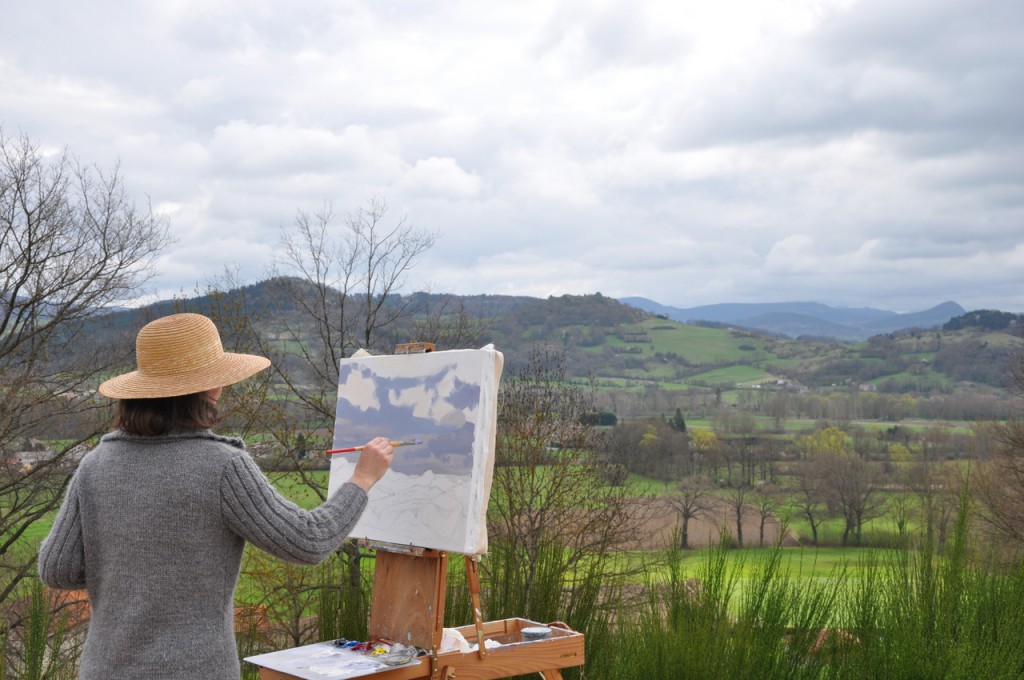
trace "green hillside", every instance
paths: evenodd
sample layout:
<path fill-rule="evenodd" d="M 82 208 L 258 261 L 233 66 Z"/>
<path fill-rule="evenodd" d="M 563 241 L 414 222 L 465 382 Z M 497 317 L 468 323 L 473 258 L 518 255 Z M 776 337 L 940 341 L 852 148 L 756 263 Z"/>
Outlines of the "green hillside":
<path fill-rule="evenodd" d="M 541 299 L 516 296 L 442 296 L 418 293 L 393 297 L 388 303 L 401 308 L 406 321 L 387 336 L 391 344 L 374 349 L 385 352 L 397 342 L 441 340 L 429 336 L 434 325 L 422 321 L 444 308 L 472 318 L 478 331 L 463 338 L 461 346 L 480 346 L 491 341 L 504 353 L 510 370 L 524 363 L 533 347 L 544 344 L 564 352 L 570 376 L 580 381 L 593 380 L 601 393 L 649 394 L 648 404 L 635 406 L 634 411 L 674 410 L 672 395 L 687 395 L 687 405 L 732 404 L 773 392 L 833 394 L 844 390 L 852 394 L 907 395 L 932 400 L 941 398 L 1004 399 L 1009 368 L 1024 348 L 1018 323 L 988 314 L 970 313 L 951 321 L 948 330 L 911 330 L 875 336 L 860 342 L 796 339 L 724 325 L 695 325 L 672 321 L 599 294 Z M 224 294 L 216 303 L 222 306 L 237 304 L 265 323 L 287 319 L 294 327 L 302 328 L 302 313 L 268 281 Z M 212 303 L 206 296 L 117 313 L 106 319 L 107 328 L 130 328 L 175 309 L 206 310 Z M 990 403 L 973 411 L 978 418 L 995 412 Z M 303 342 L 301 332 L 289 342 Z"/>
<path fill-rule="evenodd" d="M 625 417 L 683 409 L 691 418 L 707 417 L 720 405 L 732 405 L 768 416 L 773 398 L 790 400 L 778 410 L 805 412 L 808 418 L 878 419 L 885 420 L 910 416 L 968 421 L 1006 417 L 1011 402 L 1005 388 L 1011 365 L 1020 358 L 1024 343 L 1015 325 L 999 330 L 973 326 L 947 330 L 913 330 L 876 336 L 860 342 L 796 340 L 742 328 L 685 324 L 643 312 L 601 296 L 565 296 L 529 302 L 493 319 L 488 339 L 501 349 L 512 367 L 523 361 L 530 347 L 543 343 L 564 351 L 571 375 L 582 382 L 592 380 L 596 387 L 599 406 Z"/>
<path fill-rule="evenodd" d="M 1008 364 L 1024 346 L 1021 337 L 1011 328 L 1001 331 L 972 328 L 950 331 L 937 330 L 887 334 L 854 343 L 795 340 L 738 328 L 697 326 L 645 314 L 601 295 L 553 298 L 517 308 L 494 323 L 491 339 L 515 359 L 529 343 L 545 342 L 567 351 L 578 375 L 585 370 L 597 377 L 693 382 L 720 382 L 724 376 L 734 376 L 737 383 L 784 378 L 811 387 L 845 384 L 886 385 L 896 391 L 904 383 L 934 383 L 937 389 L 950 389 L 956 382 L 970 382 L 1000 388 Z"/>

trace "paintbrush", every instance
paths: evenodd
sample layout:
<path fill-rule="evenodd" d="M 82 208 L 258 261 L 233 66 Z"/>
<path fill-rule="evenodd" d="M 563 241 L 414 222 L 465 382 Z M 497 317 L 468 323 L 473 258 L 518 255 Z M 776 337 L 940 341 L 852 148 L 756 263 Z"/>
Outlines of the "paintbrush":
<path fill-rule="evenodd" d="M 341 453 L 347 453 L 360 451 L 366 446 L 364 445 L 328 450 L 324 455 L 331 455 Z M 418 445 L 424 443 L 418 439 L 408 439 L 410 440 L 392 441 L 389 443 L 394 447 L 413 445 Z"/>

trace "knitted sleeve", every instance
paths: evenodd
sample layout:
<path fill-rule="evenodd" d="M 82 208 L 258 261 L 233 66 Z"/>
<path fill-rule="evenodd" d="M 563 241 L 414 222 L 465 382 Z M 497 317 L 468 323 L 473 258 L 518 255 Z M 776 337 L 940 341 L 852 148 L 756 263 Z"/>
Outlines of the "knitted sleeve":
<path fill-rule="evenodd" d="M 72 479 L 49 534 L 42 543 L 38 558 L 38 570 L 40 579 L 47 585 L 53 588 L 69 590 L 80 589 L 86 587 L 84 544 L 80 510 L 78 477 L 77 473 Z"/>
<path fill-rule="evenodd" d="M 302 564 L 318 564 L 339 547 L 359 518 L 367 502 L 366 492 L 356 484 L 346 483 L 324 503 L 312 510 L 305 510 L 280 495 L 271 485 L 255 463 L 246 456 L 236 456 L 225 466 L 220 488 L 222 514 L 232 531 L 259 548 L 286 561 Z"/>

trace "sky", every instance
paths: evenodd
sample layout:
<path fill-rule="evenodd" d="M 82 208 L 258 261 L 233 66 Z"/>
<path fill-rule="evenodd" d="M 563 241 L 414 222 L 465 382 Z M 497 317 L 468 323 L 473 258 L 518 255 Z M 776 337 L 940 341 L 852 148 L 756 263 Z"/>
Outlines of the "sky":
<path fill-rule="evenodd" d="M 164 0 L 157 2 L 38 0 L 5 3 L 0 12 L 0 126 L 6 136 L 27 135 L 48 154 L 66 148 L 82 161 L 106 169 L 118 163 L 129 191 L 167 218 L 174 243 L 163 251 L 148 292 L 163 298 L 205 285 L 229 268 L 247 283 L 268 277 L 297 214 L 331 207 L 340 232 L 347 217 L 377 198 L 389 207 L 384 220 L 437 236 L 409 273 L 402 289 L 462 294 L 643 296 L 677 308 L 728 302 L 815 301 L 833 305 L 917 312 L 951 299 L 968 308 L 1024 312 L 1024 7 L 1020 0 L 537 0 L 444 2 L 369 0 Z"/>

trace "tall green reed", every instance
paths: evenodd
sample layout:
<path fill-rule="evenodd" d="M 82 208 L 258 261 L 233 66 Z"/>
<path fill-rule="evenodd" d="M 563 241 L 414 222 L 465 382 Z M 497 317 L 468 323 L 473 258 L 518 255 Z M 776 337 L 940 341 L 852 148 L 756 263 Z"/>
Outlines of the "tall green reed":
<path fill-rule="evenodd" d="M 35 580 L 29 592 L 26 609 L 20 625 L 14 628 L 4 628 L 0 641 L 0 680 L 70 680 L 77 675 L 78 645 L 69 635 L 67 614 L 55 611 L 42 583 Z"/>
<path fill-rule="evenodd" d="M 317 599 L 318 633 L 320 640 L 343 638 L 358 640 L 365 640 L 368 635 L 368 622 L 372 585 L 372 576 L 361 569 L 357 582 L 350 570 L 350 566 L 347 560 L 331 558 L 319 567 Z"/>
<path fill-rule="evenodd" d="M 1006 564 L 980 549 L 969 521 L 969 505 L 965 498 L 950 539 L 941 546 L 931 533 L 895 549 L 896 560 L 868 550 L 857 564 L 840 566 L 826 576 L 802 573 L 794 550 L 779 547 L 737 552 L 729 549 L 727 540 L 705 552 L 696 569 L 676 550 L 645 564 L 646 577 L 638 580 L 615 571 L 624 561 L 605 556 L 592 560 L 571 560 L 556 542 L 543 546 L 528 569 L 518 552 L 496 541 L 480 566 L 482 607 L 485 619 L 521 617 L 542 622 L 561 620 L 586 635 L 586 666 L 564 671 L 566 677 L 590 680 L 761 679 L 999 679 L 1024 677 L 1024 563 Z M 358 598 L 346 601 L 332 586 L 347 580 L 334 566 L 323 569 L 318 608 L 321 638 L 361 636 L 345 626 L 365 625 L 369 584 Z M 472 609 L 462 559 L 450 560 L 445 626 L 471 624 Z"/>
<path fill-rule="evenodd" d="M 727 561 L 727 541 L 707 552 L 698 570 L 688 577 L 678 552 L 668 554 L 667 579 L 648 583 L 646 602 L 636 611 L 620 611 L 615 637 L 618 653 L 607 668 L 594 668 L 587 678 L 769 678 L 817 678 L 822 661 L 810 651 L 826 622 L 837 591 L 837 580 L 822 582 L 793 578 L 782 568 L 783 552 L 780 548 L 756 553 L 750 578 L 741 579 L 745 561 Z"/>
<path fill-rule="evenodd" d="M 725 545 L 707 552 L 695 573 L 685 573 L 678 555 L 670 555 L 666 578 L 651 578 L 643 607 L 620 610 L 612 642 L 616 649 L 601 665 L 588 664 L 587 679 L 706 678 L 938 679 L 942 680 L 1024 678 L 1024 569 L 1020 563 L 1008 566 L 977 549 L 968 520 L 968 507 L 965 499 L 950 541 L 940 548 L 928 533 L 918 543 L 899 548 L 897 560 L 879 560 L 875 553 L 867 553 L 857 569 L 837 568 L 828 578 L 804 578 L 786 562 L 788 551 L 780 548 L 746 553 L 746 559 L 727 561 Z"/>
<path fill-rule="evenodd" d="M 918 546 L 900 551 L 900 559 L 886 566 L 868 565 L 871 578 L 858 582 L 838 611 L 858 641 L 848 653 L 831 666 L 828 678 L 891 678 L 990 679 L 1024 677 L 1024 571 L 1021 564 L 1007 565 L 997 560 L 992 552 L 981 552 L 969 522 L 969 501 L 964 496 L 950 541 L 940 548 L 932 533 L 926 532 Z"/>

